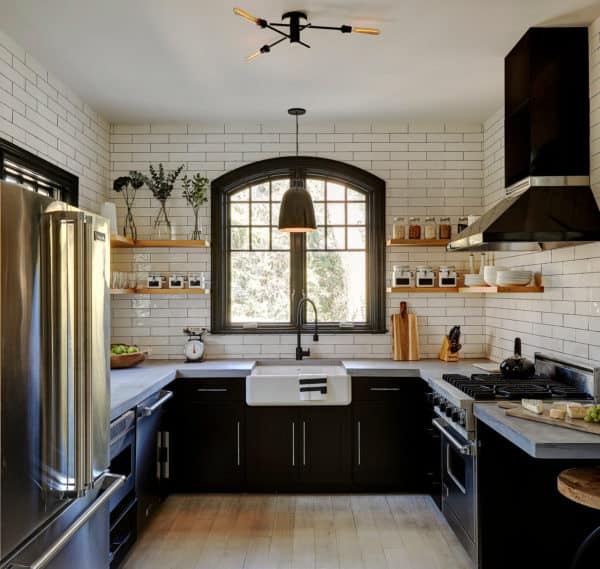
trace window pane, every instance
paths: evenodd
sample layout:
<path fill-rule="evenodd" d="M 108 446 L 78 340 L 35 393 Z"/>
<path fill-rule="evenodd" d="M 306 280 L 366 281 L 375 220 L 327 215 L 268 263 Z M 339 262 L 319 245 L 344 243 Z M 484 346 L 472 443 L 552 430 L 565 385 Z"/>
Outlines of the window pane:
<path fill-rule="evenodd" d="M 365 203 L 350 203 L 347 205 L 348 211 L 348 219 L 347 221 L 348 225 L 365 225 L 366 221 L 366 207 Z"/>
<path fill-rule="evenodd" d="M 252 187 L 251 190 L 252 201 L 269 201 L 269 184 L 267 181 L 266 183 L 260 184 Z"/>
<path fill-rule="evenodd" d="M 265 250 L 270 248 L 269 245 L 270 228 L 261 228 L 253 227 L 251 232 L 252 236 L 252 249 L 259 250 Z"/>
<path fill-rule="evenodd" d="M 324 225 L 325 223 L 325 204 L 323 203 L 314 203 L 314 208 L 316 221 L 317 225 Z"/>
<path fill-rule="evenodd" d="M 279 230 L 276 227 L 272 229 L 272 248 L 275 250 L 290 250 L 290 234 Z"/>
<path fill-rule="evenodd" d="M 327 181 L 327 200 L 338 201 L 345 201 L 345 186 L 332 182 Z"/>
<path fill-rule="evenodd" d="M 252 225 L 270 225 L 269 210 L 269 203 L 252 203 Z"/>
<path fill-rule="evenodd" d="M 307 189 L 309 192 L 313 201 L 324 201 L 325 197 L 325 184 L 324 180 L 310 179 L 310 177 L 307 181 Z"/>
<path fill-rule="evenodd" d="M 279 201 L 282 199 L 283 195 L 289 188 L 290 183 L 289 179 L 281 179 L 272 181 L 271 186 L 271 199 L 274 201 Z"/>
<path fill-rule="evenodd" d="M 276 226 L 278 225 L 279 216 L 280 210 L 280 202 L 275 202 L 277 203 L 272 203 L 271 208 L 272 206 L 272 224 Z"/>
<path fill-rule="evenodd" d="M 248 201 L 249 199 L 249 191 L 248 189 L 244 189 L 239 191 L 232 194 L 231 195 L 230 200 L 233 201 Z"/>
<path fill-rule="evenodd" d="M 327 249 L 346 249 L 345 236 L 345 227 L 327 227 Z"/>
<path fill-rule="evenodd" d="M 327 203 L 327 225 L 345 225 L 345 205 L 342 203 Z"/>
<path fill-rule="evenodd" d="M 233 203 L 230 205 L 231 225 L 249 225 L 249 204 L 239 203 Z"/>
<path fill-rule="evenodd" d="M 230 315 L 232 323 L 256 322 L 288 323 L 290 318 L 290 252 L 231 252 L 231 300 Z"/>
<path fill-rule="evenodd" d="M 230 244 L 232 250 L 249 250 L 249 227 L 235 227 L 230 230 L 231 240 L 231 246 Z"/>
<path fill-rule="evenodd" d="M 321 250 L 325 249 L 325 229 L 322 227 L 318 227 L 317 231 L 309 232 L 306 237 L 307 249 L 316 249 Z"/>
<path fill-rule="evenodd" d="M 366 252 L 307 252 L 307 295 L 317 304 L 320 322 L 338 322 L 343 321 L 366 322 Z"/>
<path fill-rule="evenodd" d="M 366 249 L 366 227 L 349 227 L 347 231 L 347 236 L 348 240 L 347 247 L 349 249 Z"/>
<path fill-rule="evenodd" d="M 365 194 L 362 192 L 351 188 L 347 188 L 347 197 L 348 201 L 365 201 Z"/>

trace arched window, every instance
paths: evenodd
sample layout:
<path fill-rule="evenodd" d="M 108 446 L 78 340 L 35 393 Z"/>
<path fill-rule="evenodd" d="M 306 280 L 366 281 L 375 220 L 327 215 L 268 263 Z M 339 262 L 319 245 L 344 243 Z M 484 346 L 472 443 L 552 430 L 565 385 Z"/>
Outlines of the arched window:
<path fill-rule="evenodd" d="M 297 303 L 303 294 L 312 299 L 318 307 L 320 329 L 337 331 L 385 332 L 384 266 L 385 182 L 362 169 L 332 160 L 307 157 L 285 157 L 256 162 L 227 173 L 212 182 L 212 294 L 211 327 L 213 332 L 281 332 L 295 329 Z M 313 233 L 295 234 L 280 232 L 277 227 L 281 198 L 289 186 L 291 174 L 298 169 L 306 181 L 306 186 L 313 199 L 318 229 Z"/>

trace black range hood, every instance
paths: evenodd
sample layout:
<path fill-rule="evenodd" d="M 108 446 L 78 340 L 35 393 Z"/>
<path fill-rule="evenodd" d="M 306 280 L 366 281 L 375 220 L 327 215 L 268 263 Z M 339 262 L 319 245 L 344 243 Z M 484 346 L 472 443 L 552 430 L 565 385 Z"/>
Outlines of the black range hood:
<path fill-rule="evenodd" d="M 448 246 L 449 251 L 493 250 L 498 251 L 538 251 L 600 240 L 600 209 L 590 186 L 589 173 L 589 103 L 588 28 L 531 28 L 505 58 L 505 171 L 506 197 L 453 239 Z"/>

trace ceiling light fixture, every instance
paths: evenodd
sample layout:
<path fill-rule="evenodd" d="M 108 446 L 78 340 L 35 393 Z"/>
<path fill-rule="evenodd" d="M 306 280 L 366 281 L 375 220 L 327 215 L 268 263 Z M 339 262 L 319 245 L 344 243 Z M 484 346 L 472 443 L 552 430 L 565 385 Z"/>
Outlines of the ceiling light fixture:
<path fill-rule="evenodd" d="M 296 169 L 290 183 L 290 187 L 285 193 L 282 198 L 280 209 L 278 227 L 281 231 L 293 233 L 304 233 L 316 230 L 316 222 L 314 208 L 311 196 L 306 189 L 305 178 L 300 170 L 298 161 L 299 149 L 298 117 L 305 114 L 306 110 L 302 108 L 290 108 L 287 113 L 295 117 L 296 121 Z"/>
<path fill-rule="evenodd" d="M 270 44 L 266 44 L 246 58 L 247 61 L 251 61 L 257 58 L 261 54 L 270 52 L 271 48 L 283 42 L 288 39 L 290 43 L 303 45 L 305 47 L 310 48 L 311 46 L 301 40 L 301 32 L 306 29 L 334 30 L 343 33 L 357 33 L 371 35 L 380 35 L 380 30 L 376 28 L 364 27 L 355 27 L 347 25 L 342 25 L 338 27 L 326 26 L 318 26 L 308 22 L 306 12 L 294 11 L 287 12 L 282 15 L 282 20 L 289 20 L 289 23 L 279 22 L 269 22 L 264 19 L 256 17 L 242 9 L 234 7 L 233 12 L 237 15 L 262 28 L 268 28 L 283 37 Z M 281 31 L 286 29 L 289 31 Z"/>

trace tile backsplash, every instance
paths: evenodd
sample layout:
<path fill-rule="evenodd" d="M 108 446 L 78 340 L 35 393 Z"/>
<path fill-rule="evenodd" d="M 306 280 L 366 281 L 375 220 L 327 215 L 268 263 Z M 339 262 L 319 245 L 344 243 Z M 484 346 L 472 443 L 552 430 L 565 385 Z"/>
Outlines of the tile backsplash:
<path fill-rule="evenodd" d="M 375 122 L 338 123 L 314 122 L 301 120 L 300 153 L 343 161 L 372 172 L 386 181 L 386 224 L 389 237 L 393 218 L 398 215 L 449 215 L 455 227 L 460 215 L 481 213 L 482 203 L 482 125 L 457 123 Z M 183 164 L 187 173 L 200 173 L 212 179 L 243 164 L 268 158 L 293 154 L 295 147 L 294 122 L 287 121 L 277 124 L 236 124 L 113 125 L 111 136 L 111 166 L 113 179 L 133 169 L 147 171 L 150 163 L 162 162 L 168 169 Z M 210 298 L 191 295 L 115 297 L 112 312 L 113 340 L 140 344 L 151 351 L 153 357 L 181 358 L 183 339 L 182 328 L 186 326 L 210 326 Z M 424 357 L 437 357 L 442 335 L 455 323 L 463 328 L 463 355 L 478 356 L 484 355 L 484 299 L 476 297 L 421 293 L 386 295 L 388 314 L 399 309 L 400 300 L 407 299 L 411 310 L 419 316 L 421 352 Z M 143 280 L 151 269 L 162 272 L 205 271 L 210 284 L 210 254 L 208 250 L 191 249 L 115 250 L 113 269 L 127 271 L 134 269 Z M 212 335 L 207 337 L 208 353 L 213 357 L 294 357 L 295 335 Z M 304 341 L 314 355 L 329 357 L 391 357 L 390 335 L 347 334 L 325 335 L 316 343 L 307 335 Z M 413 266 L 426 262 L 435 266 L 451 263 L 464 270 L 467 255 L 446 255 L 443 249 L 429 248 L 388 249 L 386 275 L 389 285 L 393 264 L 408 263 Z M 134 211 L 139 237 L 151 237 L 153 217 L 159 206 L 146 189 L 138 191 Z M 177 188 L 168 203 L 169 215 L 175 227 L 176 237 L 187 238 L 194 218 Z M 210 239 L 209 203 L 202 209 L 201 218 L 206 237 Z M 119 219 L 123 220 L 124 208 L 118 194 L 109 197 L 118 204 Z"/>

